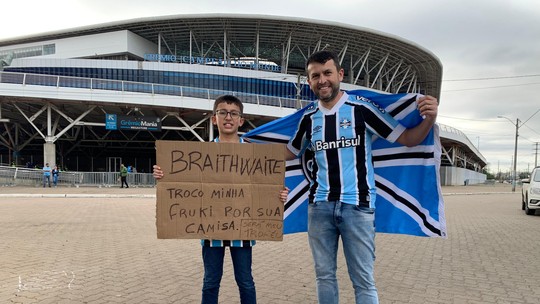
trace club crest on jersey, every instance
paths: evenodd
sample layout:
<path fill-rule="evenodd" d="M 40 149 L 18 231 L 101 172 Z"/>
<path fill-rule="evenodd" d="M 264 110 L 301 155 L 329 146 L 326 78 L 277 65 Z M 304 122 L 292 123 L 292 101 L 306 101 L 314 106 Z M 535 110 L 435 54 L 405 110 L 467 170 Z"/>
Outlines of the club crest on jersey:
<path fill-rule="evenodd" d="M 351 121 L 346 118 L 345 117 L 342 121 L 341 119 L 340 126 L 341 128 L 346 129 L 352 125 Z"/>

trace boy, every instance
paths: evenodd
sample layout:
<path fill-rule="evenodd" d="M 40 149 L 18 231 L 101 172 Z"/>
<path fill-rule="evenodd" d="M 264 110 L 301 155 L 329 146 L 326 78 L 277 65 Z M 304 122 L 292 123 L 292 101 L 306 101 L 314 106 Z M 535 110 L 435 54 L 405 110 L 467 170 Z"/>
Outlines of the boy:
<path fill-rule="evenodd" d="M 235 279 L 239 288 L 240 296 L 240 300 L 242 304 L 249 304 L 256 303 L 256 291 L 251 269 L 252 261 L 252 248 L 255 244 L 255 240 L 201 240 L 203 261 L 204 265 L 204 276 L 202 292 L 202 304 L 217 304 L 221 279 L 223 272 L 223 263 L 225 251 L 225 247 L 229 247 L 234 269 Z M 243 104 L 239 99 L 231 95 L 226 95 L 216 98 L 213 109 L 212 123 L 218 127 L 218 136 L 213 142 L 234 143 L 245 143 L 244 139 L 238 135 L 238 129 L 244 124 L 243 111 Z M 153 176 L 157 179 L 163 178 L 163 172 L 158 165 L 153 165 Z M 285 203 L 288 193 L 288 188 L 281 191 L 279 196 L 281 201 Z"/>

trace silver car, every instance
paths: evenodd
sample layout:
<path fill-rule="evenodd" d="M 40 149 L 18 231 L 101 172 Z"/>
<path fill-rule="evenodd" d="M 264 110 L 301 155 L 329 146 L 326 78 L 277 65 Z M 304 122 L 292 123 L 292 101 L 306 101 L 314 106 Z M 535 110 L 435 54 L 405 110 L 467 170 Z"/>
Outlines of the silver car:
<path fill-rule="evenodd" d="M 540 167 L 535 167 L 531 173 L 530 179 L 526 179 L 522 180 L 523 185 L 522 190 L 522 210 L 525 210 L 526 215 L 534 215 L 536 210 L 540 210 Z"/>

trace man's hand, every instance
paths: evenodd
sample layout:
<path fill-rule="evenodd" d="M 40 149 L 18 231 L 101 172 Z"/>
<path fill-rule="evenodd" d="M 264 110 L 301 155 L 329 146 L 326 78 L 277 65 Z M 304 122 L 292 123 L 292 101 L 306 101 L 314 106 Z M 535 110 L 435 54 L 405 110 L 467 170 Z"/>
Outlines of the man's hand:
<path fill-rule="evenodd" d="M 420 97 L 417 101 L 417 106 L 421 116 L 429 121 L 434 122 L 436 119 L 438 112 L 438 101 L 435 97 L 427 95 Z"/>
<path fill-rule="evenodd" d="M 407 129 L 398 137 L 397 142 L 408 147 L 412 147 L 417 145 L 421 143 L 425 138 L 435 123 L 438 111 L 438 103 L 437 99 L 431 96 L 428 95 L 421 97 L 417 100 L 417 106 L 421 116 L 425 119 L 414 128 Z"/>

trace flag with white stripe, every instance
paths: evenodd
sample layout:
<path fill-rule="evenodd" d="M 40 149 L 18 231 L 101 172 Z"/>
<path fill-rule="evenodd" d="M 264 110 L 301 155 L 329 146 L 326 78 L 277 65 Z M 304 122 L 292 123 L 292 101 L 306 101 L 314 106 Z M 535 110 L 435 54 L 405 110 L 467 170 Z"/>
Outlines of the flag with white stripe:
<path fill-rule="evenodd" d="M 446 224 L 443 199 L 440 186 L 439 172 L 441 149 L 437 124 L 422 143 L 414 147 L 406 147 L 397 143 L 391 143 L 377 137 L 373 137 L 372 150 L 377 191 L 375 221 L 376 232 L 405 234 L 432 237 L 446 237 Z M 285 205 L 284 222 L 284 233 L 307 232 L 307 210 L 310 179 L 308 166 L 313 156 L 308 149 L 301 158 L 287 162 L 286 185 L 290 190 L 288 200 Z M 357 96 L 358 100 L 366 97 L 383 108 L 406 127 L 413 127 L 422 121 L 416 106 L 417 94 L 385 94 L 364 90 L 347 91 L 347 94 Z M 286 144 L 296 128 L 300 119 L 308 106 L 290 115 L 266 124 L 243 135 L 254 142 L 269 142 Z"/>

